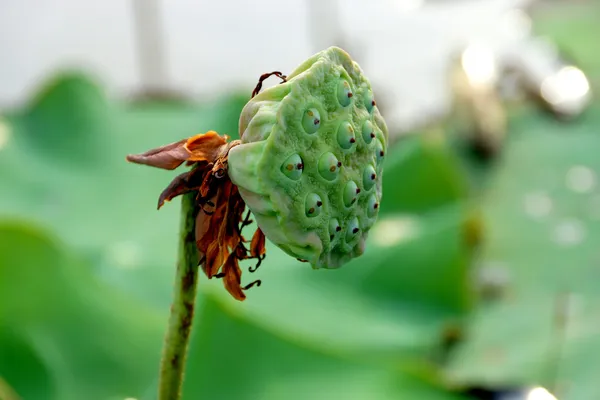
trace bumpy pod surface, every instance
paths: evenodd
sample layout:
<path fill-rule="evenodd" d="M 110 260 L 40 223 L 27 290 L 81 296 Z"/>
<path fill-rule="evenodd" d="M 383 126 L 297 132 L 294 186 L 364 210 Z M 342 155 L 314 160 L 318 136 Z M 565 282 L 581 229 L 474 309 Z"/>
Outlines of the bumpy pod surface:
<path fill-rule="evenodd" d="M 341 48 L 331 47 L 311 57 L 290 74 L 286 82 L 263 91 L 248 102 L 242 111 L 239 128 L 242 144 L 232 149 L 229 154 L 229 174 L 268 239 L 292 256 L 310 262 L 313 268 L 336 268 L 363 253 L 367 234 L 377 219 L 382 193 L 382 166 L 388 139 L 387 127 L 376 106 L 371 87 L 358 64 Z"/>

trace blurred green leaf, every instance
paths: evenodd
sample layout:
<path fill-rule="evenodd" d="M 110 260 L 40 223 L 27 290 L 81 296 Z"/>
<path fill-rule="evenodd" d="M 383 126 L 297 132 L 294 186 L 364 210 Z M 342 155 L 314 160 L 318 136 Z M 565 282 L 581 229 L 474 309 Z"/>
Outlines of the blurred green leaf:
<path fill-rule="evenodd" d="M 336 398 L 353 399 L 392 399 L 405 398 L 429 400 L 459 399 L 418 378 L 359 359 L 337 356 L 308 347 L 301 342 L 287 336 L 283 336 L 240 314 L 235 310 L 209 295 L 205 300 L 194 321 L 195 330 L 190 351 L 187 375 L 184 387 L 184 399 L 210 398 L 215 399 L 303 399 L 310 398 L 315 400 Z M 334 341 L 335 332 L 330 332 Z"/>
<path fill-rule="evenodd" d="M 87 268 L 65 253 L 52 237 L 22 222 L 2 222 L 0 227 L 0 348 L 9 349 L 0 353 L 0 375 L 5 376 L 9 384 L 25 399 L 41 399 L 122 398 L 139 394 L 155 372 L 158 361 L 163 323 L 161 315 L 128 296 L 97 282 Z"/>
<path fill-rule="evenodd" d="M 484 200 L 484 217 L 487 229 L 479 271 L 481 291 L 494 285 L 501 294 L 500 300 L 481 307 L 473 319 L 467 341 L 457 353 L 449 372 L 457 382 L 492 383 L 496 386 L 533 382 L 559 388 L 557 394 L 560 399 L 594 398 L 598 395 L 596 379 L 583 370 L 598 370 L 600 366 L 591 354 L 597 354 L 600 344 L 597 334 L 600 324 L 593 313 L 600 301 L 600 290 L 597 283 L 600 273 L 597 266 L 600 256 L 597 244 L 600 240 L 600 190 L 598 183 L 600 160 L 598 153 L 600 142 L 596 127 L 600 125 L 599 108 L 596 104 L 587 117 L 566 128 L 549 120 L 537 118 L 530 114 L 517 118 L 500 167 L 494 173 Z M 580 357 L 587 352 L 590 356 L 587 362 L 574 369 L 574 357 Z"/>
<path fill-rule="evenodd" d="M 473 249 L 468 241 L 465 225 L 471 217 L 467 208 L 459 203 L 439 208 L 422 216 L 414 214 L 394 214 L 382 217 L 372 232 L 368 250 L 362 259 L 355 260 L 348 266 L 355 270 L 355 284 L 362 288 L 367 294 L 377 298 L 400 298 L 421 306 L 436 308 L 440 311 L 449 315 L 460 315 L 470 308 L 472 297 L 470 286 L 470 264 Z M 435 245 L 435 251 L 430 250 Z"/>
<path fill-rule="evenodd" d="M 24 133 L 22 139 L 27 149 L 47 162 L 64 163 L 71 166 L 76 165 L 80 168 L 89 163 L 95 163 L 102 159 L 102 155 L 108 150 L 106 139 L 112 128 L 112 117 L 109 103 L 99 86 L 93 82 L 86 76 L 79 73 L 66 73 L 48 82 L 38 95 L 20 116 L 20 120 L 25 126 Z"/>
<path fill-rule="evenodd" d="M 423 212 L 455 202 L 464 201 L 468 194 L 468 184 L 465 173 L 457 157 L 442 131 L 436 130 L 430 130 L 418 135 L 412 135 L 404 138 L 387 152 L 391 155 L 386 159 L 383 180 L 384 191 L 381 207 L 381 212 L 409 212 L 416 213 Z"/>
<path fill-rule="evenodd" d="M 24 399 L 35 399 L 56 398 L 56 389 L 52 377 L 52 373 L 40 358 L 31 344 L 26 342 L 24 337 L 9 326 L 0 326 L 0 379 L 4 380 L 6 385 L 10 383 L 11 391 L 18 390 L 20 397 Z M 2 392 L 0 389 L 0 398 L 2 398 Z M 2 320 L 3 323 L 7 321 Z"/>

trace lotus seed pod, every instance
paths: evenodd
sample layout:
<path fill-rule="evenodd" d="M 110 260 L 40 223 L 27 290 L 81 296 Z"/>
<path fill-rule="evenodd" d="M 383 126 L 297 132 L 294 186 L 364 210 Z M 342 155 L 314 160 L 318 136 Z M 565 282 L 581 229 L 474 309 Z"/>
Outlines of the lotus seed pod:
<path fill-rule="evenodd" d="M 263 91 L 248 102 L 242 111 L 239 130 L 242 143 L 230 150 L 228 161 L 229 175 L 267 238 L 293 257 L 306 260 L 315 268 L 336 268 L 363 253 L 367 234 L 377 219 L 382 193 L 382 171 L 388 138 L 387 127 L 376 105 L 370 84 L 359 67 L 346 52 L 336 47 L 331 47 L 311 57 L 289 75 L 286 82 Z"/>

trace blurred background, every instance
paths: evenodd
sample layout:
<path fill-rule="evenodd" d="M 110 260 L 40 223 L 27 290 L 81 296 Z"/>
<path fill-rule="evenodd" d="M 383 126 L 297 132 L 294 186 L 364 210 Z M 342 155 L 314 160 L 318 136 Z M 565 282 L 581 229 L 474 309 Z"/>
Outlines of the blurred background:
<path fill-rule="evenodd" d="M 201 276 L 183 399 L 243 399 L 600 400 L 600 202 L 600 103 L 593 97 L 600 87 L 600 2 L 589 0 L 272 0 L 242 1 L 142 0 L 93 2 L 70 0 L 0 0 L 0 396 L 1 400 L 73 399 L 154 400 L 158 367 L 171 298 L 179 219 L 179 201 L 156 211 L 157 196 L 176 174 L 125 163 L 124 157 L 211 129 L 236 138 L 239 114 L 261 74 L 275 70 L 289 73 L 309 56 L 333 44 L 345 48 L 370 77 L 378 104 L 391 130 L 380 219 L 371 232 L 365 255 L 336 271 L 314 271 L 269 244 L 265 262 L 250 279 L 262 279 L 262 286 L 251 290 L 244 304 L 231 299 L 218 281 Z"/>

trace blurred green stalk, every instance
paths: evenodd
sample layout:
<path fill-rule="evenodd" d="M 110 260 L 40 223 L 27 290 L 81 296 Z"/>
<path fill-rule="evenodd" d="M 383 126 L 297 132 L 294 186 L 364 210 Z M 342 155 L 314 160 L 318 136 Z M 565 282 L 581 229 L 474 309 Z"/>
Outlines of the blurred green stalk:
<path fill-rule="evenodd" d="M 193 319 L 198 273 L 198 252 L 195 239 L 195 219 L 197 208 L 195 198 L 196 194 L 192 192 L 182 196 L 180 238 L 173 301 L 170 314 L 168 330 L 166 334 L 160 368 L 159 387 L 159 393 L 158 400 L 176 400 L 180 398 L 190 333 Z"/>

